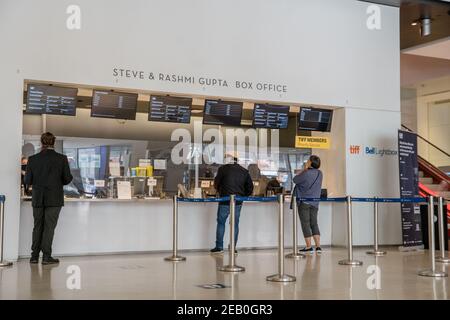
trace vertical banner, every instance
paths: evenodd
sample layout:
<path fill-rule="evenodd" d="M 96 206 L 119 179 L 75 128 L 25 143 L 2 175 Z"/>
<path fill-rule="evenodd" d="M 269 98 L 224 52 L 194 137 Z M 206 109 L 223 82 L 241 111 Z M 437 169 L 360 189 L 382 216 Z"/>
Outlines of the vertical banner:
<path fill-rule="evenodd" d="M 419 197 L 419 179 L 417 155 L 417 136 L 413 133 L 406 131 L 398 130 L 399 166 L 400 192 L 400 198 Z M 423 244 L 422 240 L 420 207 L 419 204 L 413 203 L 401 203 L 402 233 L 403 245 L 406 247 L 419 246 Z"/>

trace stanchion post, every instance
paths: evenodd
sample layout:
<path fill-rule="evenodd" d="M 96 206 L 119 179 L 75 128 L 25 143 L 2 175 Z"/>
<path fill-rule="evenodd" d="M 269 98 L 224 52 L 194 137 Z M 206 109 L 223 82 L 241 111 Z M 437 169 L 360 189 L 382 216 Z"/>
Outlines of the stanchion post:
<path fill-rule="evenodd" d="M 347 237 L 348 255 L 348 259 L 342 260 L 341 259 L 338 263 L 341 265 L 361 266 L 363 264 L 362 261 L 357 260 L 353 260 L 353 250 L 352 245 L 353 247 L 352 236 L 352 201 L 351 196 L 347 196 L 346 198 L 347 212 L 347 229 L 348 233 Z"/>
<path fill-rule="evenodd" d="M 298 208 L 296 195 L 295 197 L 293 194 L 292 199 L 293 199 L 292 204 L 293 227 L 293 252 L 289 254 L 286 255 L 286 258 L 290 258 L 295 259 L 305 258 L 305 255 L 299 253 L 298 250 L 298 216 L 297 218 L 298 212 Z"/>
<path fill-rule="evenodd" d="M 386 251 L 383 251 L 379 250 L 378 245 L 378 201 L 378 197 L 374 197 L 374 248 L 372 251 L 368 251 L 367 254 L 377 256 L 382 256 L 386 255 Z"/>
<path fill-rule="evenodd" d="M 435 249 L 434 220 L 434 197 L 430 196 L 428 200 L 428 231 L 429 253 L 430 259 L 431 269 L 427 269 L 419 271 L 419 276 L 436 277 L 445 277 L 448 275 L 444 272 L 438 271 L 436 269 L 435 253 Z"/>
<path fill-rule="evenodd" d="M 436 257 L 436 261 L 442 263 L 450 263 L 450 258 L 446 257 L 445 252 L 445 243 L 444 230 L 447 230 L 446 225 L 447 227 L 447 223 L 444 224 L 444 214 L 443 210 L 444 204 L 443 197 L 439 197 L 438 200 L 438 230 L 439 236 L 440 256 Z"/>
<path fill-rule="evenodd" d="M 6 261 L 4 261 L 4 255 L 3 257 L 4 251 L 3 252 L 4 242 L 4 216 L 5 198 L 4 196 L 0 196 L 0 245 L 0 267 L 8 267 L 12 265 L 12 262 Z"/>
<path fill-rule="evenodd" d="M 291 282 L 296 281 L 295 277 L 284 273 L 284 199 L 282 194 L 278 196 L 279 208 L 279 217 L 278 240 L 278 274 L 276 274 L 266 277 L 266 281 L 277 282 Z"/>
<path fill-rule="evenodd" d="M 184 261 L 186 260 L 186 257 L 180 256 L 178 254 L 178 199 L 177 195 L 174 195 L 173 198 L 173 249 L 172 256 L 164 258 L 164 260 L 169 261 L 175 262 Z"/>
<path fill-rule="evenodd" d="M 229 217 L 230 225 L 230 238 L 229 261 L 229 265 L 225 266 L 219 268 L 219 271 L 230 272 L 241 272 L 245 271 L 245 268 L 241 266 L 236 265 L 235 262 L 235 235 L 234 237 L 235 231 L 235 206 L 236 204 L 235 195 L 230 195 L 230 219 Z"/>

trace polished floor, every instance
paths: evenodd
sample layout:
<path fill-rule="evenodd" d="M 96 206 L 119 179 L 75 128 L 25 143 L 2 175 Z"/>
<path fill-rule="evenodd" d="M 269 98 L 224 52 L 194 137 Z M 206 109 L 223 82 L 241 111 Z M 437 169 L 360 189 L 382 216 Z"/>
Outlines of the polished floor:
<path fill-rule="evenodd" d="M 70 257 L 61 258 L 61 264 L 54 266 L 30 265 L 27 259 L 21 259 L 11 267 L 0 269 L 0 299 L 448 299 L 450 295 L 450 278 L 431 278 L 418 276 L 416 271 L 429 267 L 428 251 L 416 252 L 400 252 L 395 248 L 388 248 L 387 256 L 376 258 L 365 254 L 366 249 L 355 249 L 354 258 L 363 261 L 363 266 L 353 267 L 338 265 L 338 261 L 346 257 L 346 250 L 342 248 L 326 248 L 322 255 L 312 255 L 297 261 L 285 259 L 285 273 L 296 276 L 296 282 L 282 284 L 265 281 L 267 276 L 277 272 L 277 250 L 240 251 L 236 259 L 237 264 L 246 267 L 245 273 L 231 274 L 217 271 L 218 267 L 228 263 L 228 255 L 212 256 L 205 252 L 194 252 L 186 253 L 187 261 L 175 263 L 162 260 L 167 254 L 146 254 Z M 208 289 L 200 286 L 208 284 L 224 284 L 226 288 Z M 450 266 L 437 263 L 437 269 L 449 272 Z M 373 273 L 379 269 L 379 279 Z M 70 289 L 78 283 L 80 288 Z M 79 270 L 80 278 L 76 277 Z"/>

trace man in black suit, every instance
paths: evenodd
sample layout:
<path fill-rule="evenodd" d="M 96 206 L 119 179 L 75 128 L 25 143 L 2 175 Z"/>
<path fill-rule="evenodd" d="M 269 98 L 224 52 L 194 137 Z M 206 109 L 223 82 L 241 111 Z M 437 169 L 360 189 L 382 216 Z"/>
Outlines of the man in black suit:
<path fill-rule="evenodd" d="M 42 264 L 52 264 L 60 262 L 51 256 L 54 232 L 62 206 L 64 205 L 64 197 L 63 186 L 68 184 L 72 181 L 72 177 L 69 166 L 67 156 L 58 153 L 54 150 L 55 136 L 48 132 L 41 135 L 41 140 L 42 148 L 41 152 L 29 158 L 25 178 L 25 183 L 32 186 L 32 201 L 34 222 L 34 226 L 32 238 L 32 256 L 29 263 L 38 263 L 40 251 L 43 251 L 43 257 Z"/>

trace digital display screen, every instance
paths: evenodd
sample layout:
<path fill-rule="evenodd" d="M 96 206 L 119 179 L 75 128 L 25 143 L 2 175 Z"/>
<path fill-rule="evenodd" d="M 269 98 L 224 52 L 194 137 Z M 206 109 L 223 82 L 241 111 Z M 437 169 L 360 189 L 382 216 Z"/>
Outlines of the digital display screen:
<path fill-rule="evenodd" d="M 91 116 L 95 117 L 109 118 L 116 119 L 135 120 L 136 116 L 137 102 L 138 98 L 138 94 L 101 90 L 93 90 Z"/>
<path fill-rule="evenodd" d="M 332 129 L 331 128 L 333 111 L 326 109 L 310 108 L 302 107 L 298 116 L 298 130 L 303 130 L 328 132 Z"/>
<path fill-rule="evenodd" d="M 242 114 L 243 104 L 242 102 L 236 102 L 217 100 L 205 100 L 205 103 L 203 115 L 203 124 L 223 125 L 230 126 L 240 126 Z"/>
<path fill-rule="evenodd" d="M 275 105 L 263 104 L 255 104 L 253 115 L 253 127 L 258 128 L 284 129 L 288 128 L 289 111 L 290 107 L 288 106 Z"/>
<path fill-rule="evenodd" d="M 150 100 L 149 121 L 171 122 L 182 123 L 190 123 L 191 110 L 192 104 L 192 98 L 187 98 L 164 96 L 157 96 L 151 95 Z"/>
<path fill-rule="evenodd" d="M 27 90 L 26 113 L 33 114 L 49 114 L 73 116 L 76 116 L 76 106 L 78 89 L 74 88 L 60 87 L 51 85 L 35 84 L 27 84 Z"/>

